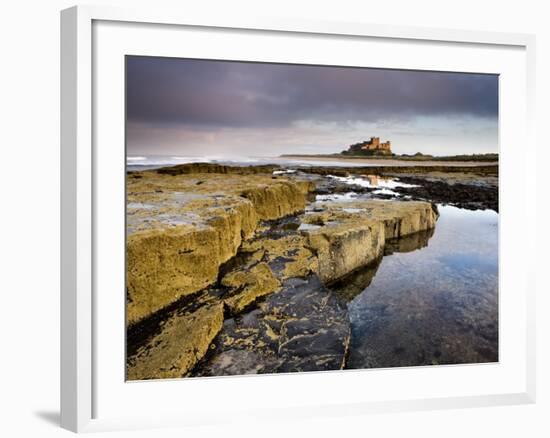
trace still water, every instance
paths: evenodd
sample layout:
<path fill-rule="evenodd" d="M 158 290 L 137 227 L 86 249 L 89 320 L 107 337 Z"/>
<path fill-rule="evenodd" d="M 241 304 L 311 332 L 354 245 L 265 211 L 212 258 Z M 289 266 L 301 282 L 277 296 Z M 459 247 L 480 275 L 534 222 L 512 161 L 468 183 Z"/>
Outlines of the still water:
<path fill-rule="evenodd" d="M 342 293 L 347 295 L 352 328 L 351 343 L 347 367 L 354 368 L 410 366 L 437 364 L 477 363 L 498 361 L 498 214 L 493 211 L 471 211 L 448 206 L 439 206 L 440 216 L 433 234 L 421 235 L 389 247 L 391 254 L 384 256 L 378 266 L 372 266 L 359 275 L 358 283 L 364 282 L 362 288 L 353 290 L 353 281 Z"/>

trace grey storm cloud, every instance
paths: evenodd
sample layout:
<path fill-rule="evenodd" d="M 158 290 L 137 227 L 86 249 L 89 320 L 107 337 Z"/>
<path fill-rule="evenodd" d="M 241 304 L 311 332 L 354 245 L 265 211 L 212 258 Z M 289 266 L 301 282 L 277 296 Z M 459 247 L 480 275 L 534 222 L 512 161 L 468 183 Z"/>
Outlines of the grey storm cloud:
<path fill-rule="evenodd" d="M 498 77 L 494 75 L 337 67 L 219 61 L 129 56 L 127 60 L 127 116 L 129 122 L 191 126 L 210 126 L 238 128 L 283 127 L 299 120 L 333 121 L 373 121 L 385 119 L 401 120 L 410 117 L 427 116 L 456 115 L 496 119 L 498 112 Z"/>

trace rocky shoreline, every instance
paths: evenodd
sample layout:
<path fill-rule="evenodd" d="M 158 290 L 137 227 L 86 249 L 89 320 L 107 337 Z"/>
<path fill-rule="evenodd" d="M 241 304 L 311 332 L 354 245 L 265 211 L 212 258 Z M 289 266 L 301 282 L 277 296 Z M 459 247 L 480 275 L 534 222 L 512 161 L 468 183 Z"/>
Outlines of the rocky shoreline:
<path fill-rule="evenodd" d="M 469 209 L 488 208 L 498 210 L 498 166 L 484 166 L 473 168 L 408 167 L 353 168 L 254 166 L 242 167 L 203 163 L 195 163 L 139 172 L 127 172 L 127 376 L 129 380 L 341 369 L 345 368 L 350 339 L 350 323 L 346 304 L 370 283 L 384 254 L 409 251 L 427 244 L 438 219 L 436 203 L 454 205 Z"/>
<path fill-rule="evenodd" d="M 435 166 L 404 167 L 380 166 L 364 168 L 344 167 L 313 167 L 302 171 L 317 175 L 332 175 L 343 178 L 354 175 L 383 178 L 395 178 L 409 187 L 400 187 L 400 194 L 414 200 L 426 201 L 459 207 L 471 210 L 484 209 L 490 209 L 498 212 L 498 166 L 492 165 L 480 165 L 473 167 L 453 166 L 455 167 Z M 342 190 L 346 191 L 349 187 L 344 187 L 340 184 L 328 185 L 321 183 L 316 190 L 321 194 L 333 193 Z M 373 192 L 377 188 L 354 186 L 353 190 L 358 193 Z M 393 196 L 386 196 L 385 199 L 389 199 Z M 379 195 L 379 199 L 385 197 Z"/>

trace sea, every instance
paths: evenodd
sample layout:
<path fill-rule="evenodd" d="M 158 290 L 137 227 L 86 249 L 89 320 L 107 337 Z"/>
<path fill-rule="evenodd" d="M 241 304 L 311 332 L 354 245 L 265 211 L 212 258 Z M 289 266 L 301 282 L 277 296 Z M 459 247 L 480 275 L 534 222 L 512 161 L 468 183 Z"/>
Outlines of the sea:
<path fill-rule="evenodd" d="M 293 157 L 256 157 L 244 156 L 240 157 L 236 156 L 227 157 L 221 156 L 183 156 L 155 155 L 129 155 L 127 158 L 127 170 L 144 170 L 189 163 L 197 163 L 201 162 L 214 163 L 229 165 L 248 166 L 274 164 L 282 166 L 303 167 L 321 166 L 344 167 L 360 167 L 377 166 L 383 164 L 368 164 L 363 161 L 359 162 L 353 162 L 352 160 L 326 159 L 321 159 L 317 160 L 313 158 L 302 159 Z"/>

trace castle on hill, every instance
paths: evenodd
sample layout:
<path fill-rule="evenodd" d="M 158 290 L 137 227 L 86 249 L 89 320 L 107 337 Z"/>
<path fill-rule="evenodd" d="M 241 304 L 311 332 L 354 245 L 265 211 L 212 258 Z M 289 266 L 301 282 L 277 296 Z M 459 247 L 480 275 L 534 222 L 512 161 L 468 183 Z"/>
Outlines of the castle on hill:
<path fill-rule="evenodd" d="M 351 145 L 348 149 L 342 152 L 343 154 L 354 155 L 390 155 L 392 154 L 390 141 L 385 142 L 381 142 L 379 137 L 372 137 L 368 140 Z"/>

